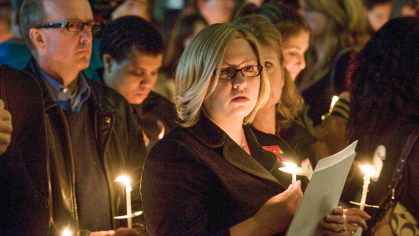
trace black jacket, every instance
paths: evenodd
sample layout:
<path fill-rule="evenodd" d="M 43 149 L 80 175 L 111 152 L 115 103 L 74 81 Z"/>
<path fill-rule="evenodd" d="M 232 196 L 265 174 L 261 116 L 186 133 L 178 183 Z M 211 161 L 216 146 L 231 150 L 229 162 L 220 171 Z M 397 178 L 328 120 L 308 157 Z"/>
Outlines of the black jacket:
<path fill-rule="evenodd" d="M 47 141 L 45 129 L 44 113 L 42 93 L 40 86 L 30 74 L 15 70 L 6 66 L 0 66 L 0 97 L 5 103 L 5 108 L 11 113 L 13 129 L 11 142 L 6 152 L 0 157 L 0 235 L 46 235 L 49 227 L 50 217 L 49 218 L 47 173 L 46 169 L 47 163 Z"/>
<path fill-rule="evenodd" d="M 277 137 L 259 132 L 253 133 L 251 126 L 244 126 L 248 144 L 253 156 L 249 155 L 238 145 L 221 129 L 206 117 L 202 115 L 196 125 L 188 128 L 177 127 L 155 145 L 148 155 L 144 167 L 141 191 L 142 195 L 146 222 L 149 235 L 229 235 L 229 228 L 253 216 L 268 199 L 284 191 L 291 181 L 291 176 L 284 178 L 280 177 L 288 174 L 279 173 L 277 159 L 273 153 L 265 150 L 262 146 L 281 145 L 281 148 L 290 159 L 293 154 L 292 150 Z"/>
<path fill-rule="evenodd" d="M 140 119 L 140 123 L 144 131 L 149 138 L 159 132 L 157 126 L 157 120 L 159 120 L 164 124 L 165 128 L 165 135 L 172 129 L 177 126 L 178 119 L 177 117 L 175 105 L 170 101 L 162 96 L 152 91 L 151 91 L 145 100 L 140 104 L 131 104 L 135 112 L 136 116 Z M 103 75 L 103 68 L 98 68 L 92 78 L 93 81 L 100 82 L 104 84 Z"/>
<path fill-rule="evenodd" d="M 133 188 L 132 194 L 133 212 L 141 209 L 141 199 L 139 193 L 139 185 L 143 163 L 146 153 L 142 132 L 130 107 L 123 97 L 111 89 L 101 84 L 87 80 L 91 90 L 91 94 L 85 105 L 89 105 L 94 120 L 93 124 L 98 152 L 108 184 L 112 217 L 120 215 L 126 215 L 125 196 L 125 188 L 119 188 L 114 181 L 119 175 L 129 175 Z M 71 138 L 64 113 L 52 99 L 48 91 L 35 61 L 32 58 L 24 70 L 33 74 L 40 84 L 43 91 L 47 134 L 50 153 L 48 171 L 49 176 L 51 209 L 55 227 L 60 233 L 67 225 L 72 229 L 78 229 L 77 201 L 75 191 L 75 179 L 74 160 L 72 155 Z M 125 221 L 117 221 L 112 218 L 112 227 L 115 229 L 124 225 Z M 80 234 L 89 233 L 85 229 Z"/>

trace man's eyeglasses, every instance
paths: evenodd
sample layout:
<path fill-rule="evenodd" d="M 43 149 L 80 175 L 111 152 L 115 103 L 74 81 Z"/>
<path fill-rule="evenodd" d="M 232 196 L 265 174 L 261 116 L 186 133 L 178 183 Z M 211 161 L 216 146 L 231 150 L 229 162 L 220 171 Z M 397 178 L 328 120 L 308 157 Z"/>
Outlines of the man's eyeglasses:
<path fill-rule="evenodd" d="M 93 21 L 91 22 L 76 22 L 58 23 L 54 23 L 46 24 L 36 27 L 37 28 L 62 28 L 66 27 L 69 32 L 79 32 L 83 30 L 84 26 L 85 26 L 90 30 L 93 32 L 97 31 L 100 29 L 100 25 L 97 23 Z"/>
<path fill-rule="evenodd" d="M 258 65 L 254 65 L 252 66 L 247 66 L 239 69 L 229 68 L 221 68 L 219 74 L 219 79 L 224 79 L 228 80 L 235 77 L 238 71 L 239 73 L 239 70 L 243 77 L 254 77 L 259 76 L 263 68 L 262 66 Z M 217 71 L 217 68 L 214 72 L 214 75 Z"/>

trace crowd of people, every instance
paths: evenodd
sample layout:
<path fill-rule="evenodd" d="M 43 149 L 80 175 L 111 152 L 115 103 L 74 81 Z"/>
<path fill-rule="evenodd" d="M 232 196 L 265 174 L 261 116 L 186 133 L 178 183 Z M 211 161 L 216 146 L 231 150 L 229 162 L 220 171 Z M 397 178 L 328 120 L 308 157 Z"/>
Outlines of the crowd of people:
<path fill-rule="evenodd" d="M 339 204 L 318 223 L 318 233 L 337 236 L 352 235 L 362 228 L 364 235 L 379 235 L 391 231 L 396 235 L 419 235 L 419 155 L 419 52 L 415 49 L 419 43 L 419 4 L 417 0 L 240 0 L 184 0 L 175 12 L 169 9 L 169 1 L 147 0 L 98 1 L 92 0 L 11 0 L 0 2 L 8 18 L 0 17 L 0 216 L 0 235 L 285 235 L 310 180 L 300 175 L 296 181 L 278 169 L 290 161 L 312 172 L 318 161 L 341 150 L 353 141 L 358 140 L 357 155 L 348 176 Z M 367 203 L 381 207 L 360 209 L 350 202 L 359 201 L 364 181 L 359 166 L 367 164 L 373 169 Z M 116 217 L 129 214 L 128 207 L 143 213 L 132 218 L 132 225 Z M 131 190 L 115 180 L 121 176 L 129 177 Z M 169 17 L 155 18 L 156 8 L 166 9 Z"/>

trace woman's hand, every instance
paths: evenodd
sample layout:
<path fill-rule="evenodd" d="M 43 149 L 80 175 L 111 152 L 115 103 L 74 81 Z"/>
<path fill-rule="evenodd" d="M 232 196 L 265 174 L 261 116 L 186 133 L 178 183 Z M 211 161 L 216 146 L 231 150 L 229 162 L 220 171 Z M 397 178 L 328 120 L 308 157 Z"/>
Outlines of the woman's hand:
<path fill-rule="evenodd" d="M 332 214 L 327 214 L 324 218 L 320 223 L 319 225 L 319 229 L 326 235 L 331 236 L 333 235 L 340 236 L 347 234 L 347 229 L 346 224 L 347 222 L 343 214 L 343 208 L 339 206 L 333 209 Z"/>
<path fill-rule="evenodd" d="M 301 182 L 297 181 L 294 185 L 290 185 L 287 190 L 273 197 L 266 202 L 253 217 L 230 228 L 230 235 L 271 235 L 275 233 L 282 232 L 287 230 L 296 211 L 302 199 L 303 195 L 301 188 Z"/>
<path fill-rule="evenodd" d="M 347 222 L 346 227 L 347 231 L 347 235 L 352 235 L 357 231 L 358 227 L 360 227 L 364 230 L 368 230 L 367 223 L 366 225 L 366 220 L 370 220 L 372 218 L 366 212 L 357 208 L 352 208 L 348 209 L 343 209 L 344 214 L 344 216 Z"/>

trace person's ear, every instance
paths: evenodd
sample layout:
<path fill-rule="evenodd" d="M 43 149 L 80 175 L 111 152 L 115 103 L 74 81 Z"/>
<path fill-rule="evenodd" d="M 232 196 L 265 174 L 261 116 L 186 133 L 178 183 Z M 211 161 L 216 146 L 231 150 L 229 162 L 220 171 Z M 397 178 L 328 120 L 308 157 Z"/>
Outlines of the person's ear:
<path fill-rule="evenodd" d="M 105 70 L 110 73 L 111 71 L 112 66 L 114 62 L 114 59 L 110 54 L 106 53 L 102 56 L 102 61 L 104 66 L 104 70 Z"/>
<path fill-rule="evenodd" d="M 39 29 L 33 28 L 29 30 L 29 33 L 30 39 L 37 49 L 41 50 L 45 50 L 46 47 L 45 42 L 43 36 L 43 31 Z"/>

